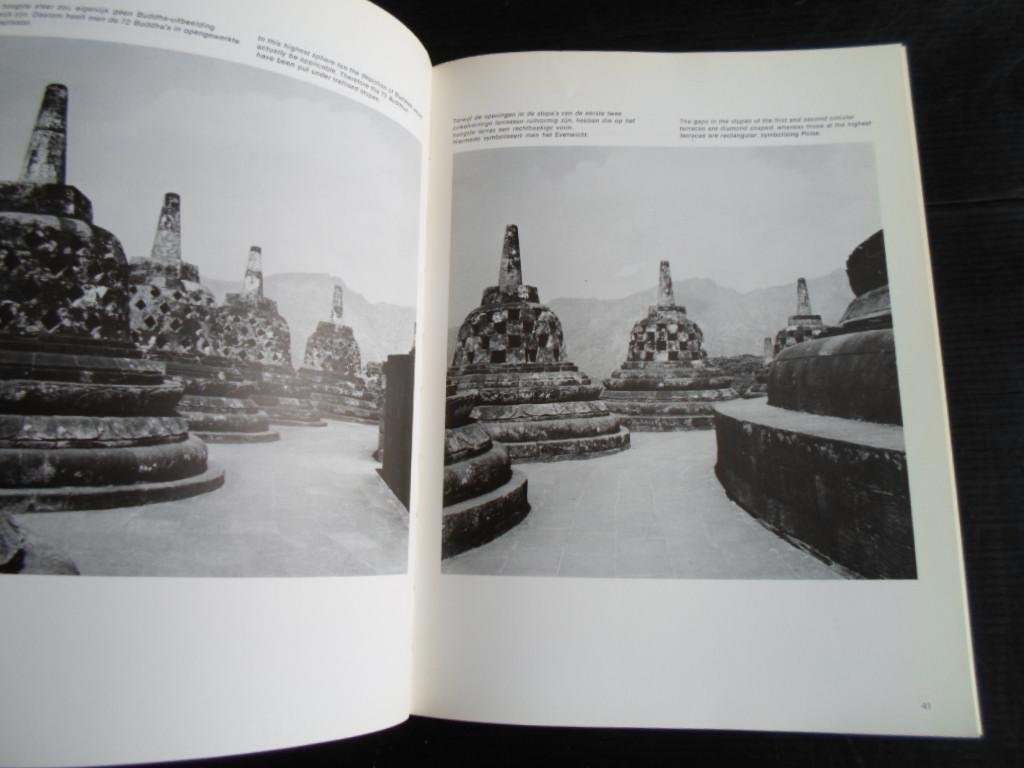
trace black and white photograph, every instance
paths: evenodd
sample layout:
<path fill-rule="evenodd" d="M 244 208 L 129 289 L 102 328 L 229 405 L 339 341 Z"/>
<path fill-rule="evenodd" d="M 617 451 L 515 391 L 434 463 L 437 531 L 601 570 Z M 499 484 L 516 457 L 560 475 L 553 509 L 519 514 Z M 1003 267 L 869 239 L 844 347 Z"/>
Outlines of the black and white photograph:
<path fill-rule="evenodd" d="M 917 574 L 885 249 L 873 144 L 854 143 L 758 147 L 539 147 L 465 151 L 454 157 L 448 346 L 442 568 L 444 574 L 701 579 L 915 579 Z"/>
<path fill-rule="evenodd" d="M 0 572 L 116 576 L 353 576 L 406 573 L 408 542 L 408 467 L 417 269 L 421 144 L 410 132 L 374 110 L 330 91 L 252 67 L 141 46 L 57 39 L 6 38 L 0 82 L 0 459 Z"/>

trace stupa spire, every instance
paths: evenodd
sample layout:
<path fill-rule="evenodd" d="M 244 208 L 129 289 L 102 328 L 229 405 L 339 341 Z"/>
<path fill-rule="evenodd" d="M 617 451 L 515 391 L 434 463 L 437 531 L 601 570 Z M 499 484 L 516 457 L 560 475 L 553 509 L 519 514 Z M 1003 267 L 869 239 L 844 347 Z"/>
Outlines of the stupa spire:
<path fill-rule="evenodd" d="M 335 285 L 333 291 L 331 321 L 336 325 L 341 325 L 343 317 L 343 288 L 339 285 Z"/>
<path fill-rule="evenodd" d="M 773 341 L 771 337 L 764 337 L 763 346 L 763 362 L 765 366 L 770 365 L 774 358 L 774 352 Z"/>
<path fill-rule="evenodd" d="M 157 229 L 151 253 L 151 260 L 167 263 L 181 262 L 181 246 L 180 195 L 166 192 L 158 221 Z"/>
<path fill-rule="evenodd" d="M 246 297 L 261 299 L 264 297 L 263 288 L 262 252 L 260 246 L 253 245 L 250 249 L 242 290 L 242 295 Z"/>
<path fill-rule="evenodd" d="M 47 184 L 65 184 L 66 170 L 66 144 L 68 88 L 61 84 L 49 84 L 46 88 L 29 143 L 19 181 Z"/>
<path fill-rule="evenodd" d="M 517 225 L 506 225 L 499 272 L 498 286 L 500 294 L 511 295 L 516 295 L 523 284 L 518 229 Z"/>
<path fill-rule="evenodd" d="M 675 301 L 669 261 L 664 260 L 660 262 L 659 273 L 659 280 L 657 302 L 657 307 L 670 307 L 675 306 Z"/>
<path fill-rule="evenodd" d="M 802 277 L 797 280 L 797 308 L 796 315 L 801 316 L 808 316 L 813 314 L 811 307 L 807 285 L 805 278 Z"/>

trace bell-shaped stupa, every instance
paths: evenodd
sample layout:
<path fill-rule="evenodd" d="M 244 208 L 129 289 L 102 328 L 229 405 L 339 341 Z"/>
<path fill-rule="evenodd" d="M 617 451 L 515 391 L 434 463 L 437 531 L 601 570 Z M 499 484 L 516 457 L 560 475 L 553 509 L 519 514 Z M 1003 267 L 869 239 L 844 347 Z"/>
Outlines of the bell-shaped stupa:
<path fill-rule="evenodd" d="M 731 387 L 732 380 L 707 362 L 703 333 L 699 326 L 687 316 L 686 307 L 676 304 L 668 261 L 660 261 L 657 305 L 650 307 L 647 316 L 636 322 L 630 334 L 626 361 L 606 381 L 602 397 L 611 411 L 622 416 L 624 424 L 634 431 L 665 431 L 712 428 L 714 414 L 712 403 L 735 398 L 736 394 Z"/>
<path fill-rule="evenodd" d="M 360 350 L 351 327 L 343 324 L 343 287 L 336 284 L 333 289 L 331 320 L 319 322 L 316 329 L 306 342 L 303 367 L 299 372 L 300 379 L 307 385 L 309 400 L 323 418 L 374 424 L 380 419 L 379 392 L 362 374 Z"/>
<path fill-rule="evenodd" d="M 214 354 L 215 345 L 212 335 L 212 319 L 217 306 L 213 292 L 201 285 L 198 267 L 182 260 L 181 237 L 181 199 L 176 193 L 166 193 L 162 206 L 150 258 L 133 259 L 130 263 L 130 309 L 133 340 L 148 356 L 166 363 L 168 375 L 184 383 L 185 391 L 177 412 L 188 420 L 190 430 L 208 442 L 231 443 L 276 441 L 280 436 L 269 429 L 268 417 L 250 398 L 255 390 L 254 382 L 246 380 L 232 360 Z"/>
<path fill-rule="evenodd" d="M 716 425 L 718 452 L 716 473 L 729 496 L 762 523 L 825 559 L 866 578 L 916 578 L 916 561 L 883 234 L 879 230 L 856 248 L 847 261 L 849 283 L 856 296 L 835 328 L 781 350 L 771 365 L 766 398 L 723 404 L 717 408 Z"/>
<path fill-rule="evenodd" d="M 212 337 L 215 355 L 235 361 L 245 377 L 257 382 L 252 400 L 266 411 L 271 424 L 326 427 L 313 405 L 306 397 L 306 387 L 297 378 L 291 364 L 290 345 L 290 331 L 287 321 L 279 313 L 276 302 L 264 296 L 262 249 L 254 244 L 250 249 L 241 293 L 227 293 L 224 304 L 216 309 L 212 323 Z"/>
<path fill-rule="evenodd" d="M 166 379 L 163 362 L 143 359 L 131 338 L 128 269 L 121 243 L 113 234 L 92 224 L 92 202 L 65 180 L 68 91 L 63 85 L 47 85 L 19 181 L 0 183 L 0 273 L 0 459 L 0 508 L 18 512 L 116 507 L 185 497 L 216 488 L 223 484 L 224 471 L 208 466 L 206 444 L 188 431 L 188 423 L 174 411 L 182 395 L 182 384 Z"/>
<path fill-rule="evenodd" d="M 481 305 L 469 313 L 459 331 L 449 375 L 458 391 L 478 390 L 478 404 L 471 413 L 493 440 L 504 444 L 513 461 L 540 461 L 582 458 L 626 449 L 629 445 L 629 432 L 600 400 L 600 389 L 568 359 L 561 324 L 554 312 L 540 303 L 537 288 L 523 284 L 518 228 L 513 224 L 506 228 L 497 285 L 484 289 Z"/>
<path fill-rule="evenodd" d="M 796 314 L 788 317 L 786 326 L 778 331 L 776 335 L 773 349 L 775 356 L 782 350 L 806 340 L 819 337 L 828 330 L 822 320 L 821 316 L 813 313 L 806 281 L 802 276 L 797 282 L 797 303 Z"/>

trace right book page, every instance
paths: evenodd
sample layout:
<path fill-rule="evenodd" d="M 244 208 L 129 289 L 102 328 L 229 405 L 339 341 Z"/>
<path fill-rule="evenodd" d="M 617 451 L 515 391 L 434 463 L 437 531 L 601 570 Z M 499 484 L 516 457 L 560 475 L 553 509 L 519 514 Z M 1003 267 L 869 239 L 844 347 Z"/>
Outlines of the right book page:
<path fill-rule="evenodd" d="M 427 291 L 449 301 L 427 313 L 422 344 L 427 396 L 445 404 L 445 452 L 419 458 L 417 493 L 425 515 L 415 543 L 414 713 L 448 718 L 543 725 L 702 728 L 972 736 L 980 733 L 940 351 L 904 48 L 885 46 L 828 51 L 713 54 L 532 53 L 473 58 L 435 67 L 432 118 Z M 439 409 L 420 430 L 441 429 Z"/>

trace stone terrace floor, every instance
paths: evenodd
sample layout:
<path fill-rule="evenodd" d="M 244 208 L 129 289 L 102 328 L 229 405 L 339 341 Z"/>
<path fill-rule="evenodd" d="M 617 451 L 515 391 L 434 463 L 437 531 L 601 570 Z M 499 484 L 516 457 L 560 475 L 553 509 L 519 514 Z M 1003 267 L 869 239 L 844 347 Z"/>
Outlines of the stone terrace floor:
<path fill-rule="evenodd" d="M 841 579 L 844 575 L 770 531 L 728 499 L 713 472 L 716 450 L 714 430 L 664 433 L 632 433 L 632 447 L 625 452 L 587 460 L 517 465 L 528 477 L 528 496 L 533 510 L 522 523 L 494 541 L 443 562 L 443 573 L 594 577 L 647 577 L 719 579 Z"/>
<path fill-rule="evenodd" d="M 273 426 L 282 436 L 277 443 L 238 445 L 209 444 L 210 460 L 227 470 L 223 488 L 185 500 L 109 510 L 23 514 L 16 516 L 17 522 L 72 558 L 83 575 L 178 576 L 319 576 L 393 574 L 406 571 L 409 516 L 376 473 L 377 463 L 370 457 L 379 437 L 375 426 L 330 421 L 326 428 Z"/>

